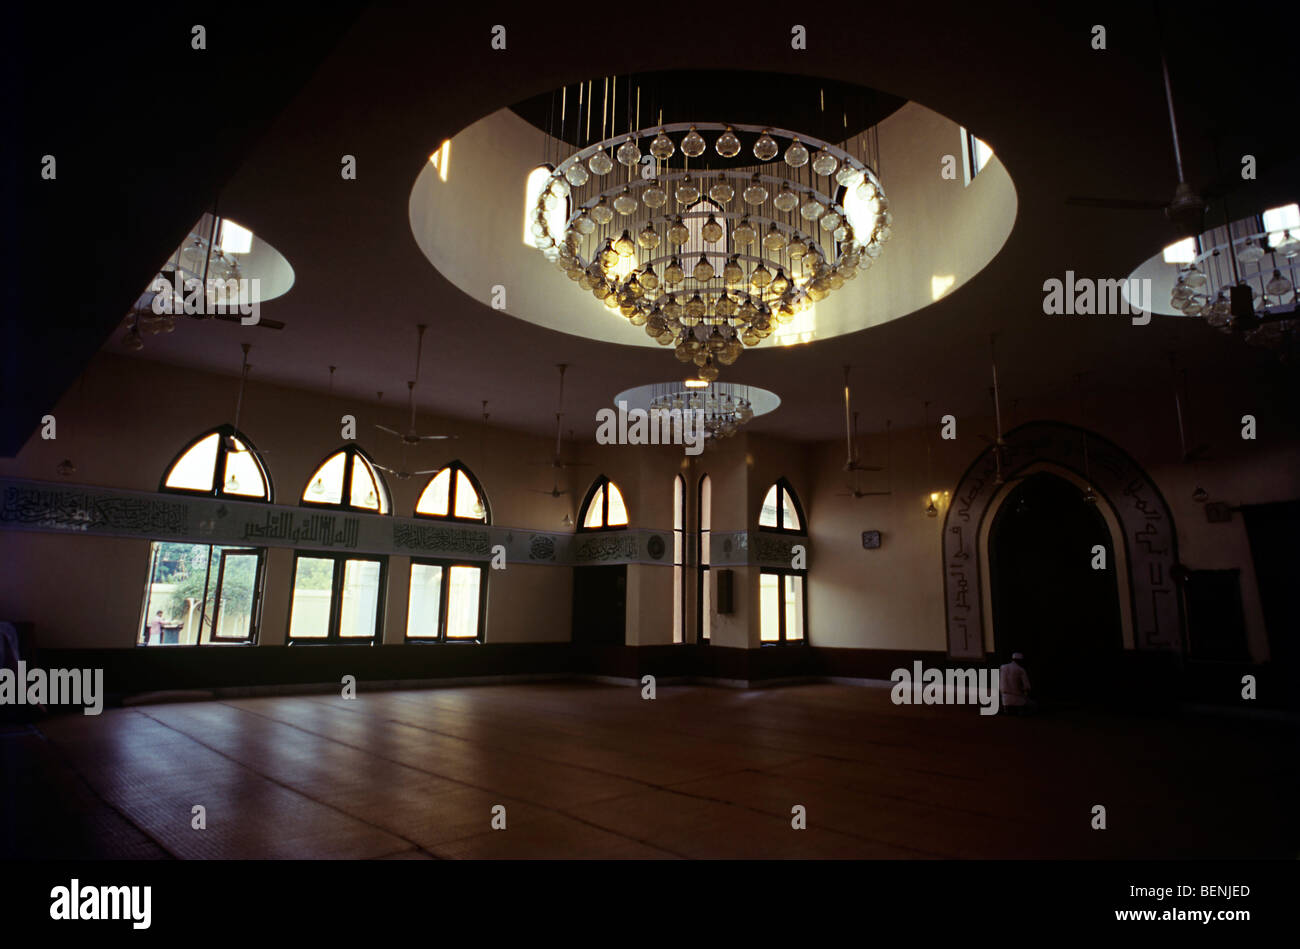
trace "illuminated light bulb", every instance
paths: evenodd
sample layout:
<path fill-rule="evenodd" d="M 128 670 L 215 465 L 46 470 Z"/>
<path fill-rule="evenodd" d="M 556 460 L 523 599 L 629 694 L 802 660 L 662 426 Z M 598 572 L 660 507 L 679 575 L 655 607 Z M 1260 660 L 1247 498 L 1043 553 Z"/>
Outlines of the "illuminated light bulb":
<path fill-rule="evenodd" d="M 779 147 L 777 143 L 771 136 L 768 131 L 765 130 L 756 141 L 753 150 L 754 156 L 761 161 L 768 161 L 775 157 L 779 152 Z"/>
<path fill-rule="evenodd" d="M 606 198 L 602 197 L 596 205 L 591 208 L 589 212 L 592 219 L 599 225 L 603 226 L 609 224 L 614 216 L 614 212 L 608 203 Z"/>
<path fill-rule="evenodd" d="M 689 174 L 678 183 L 675 193 L 676 199 L 680 204 L 690 204 L 698 200 L 700 193 L 699 188 Z"/>
<path fill-rule="evenodd" d="M 635 250 L 635 244 L 632 239 L 628 230 L 625 229 L 622 235 L 614 244 L 614 248 L 620 257 L 631 257 Z"/>
<path fill-rule="evenodd" d="M 661 128 L 658 133 L 652 141 L 649 147 L 650 152 L 653 156 L 661 161 L 665 161 L 673 155 L 675 151 L 675 147 L 671 139 L 665 133 Z"/>
<path fill-rule="evenodd" d="M 746 246 L 751 244 L 757 239 L 757 232 L 746 216 L 739 223 L 733 231 L 732 237 L 734 242 L 737 246 Z"/>
<path fill-rule="evenodd" d="M 663 279 L 666 284 L 673 286 L 680 284 L 685 278 L 685 271 L 677 257 L 674 256 L 666 267 L 663 275 Z"/>
<path fill-rule="evenodd" d="M 774 206 L 780 211 L 787 213 L 794 210 L 798 206 L 799 200 L 798 194 L 790 189 L 788 183 L 783 183 L 780 192 L 774 197 L 773 202 Z"/>
<path fill-rule="evenodd" d="M 1246 241 L 1241 250 L 1237 251 L 1237 261 L 1244 263 L 1254 263 L 1259 261 L 1264 255 L 1264 251 L 1254 241 Z"/>
<path fill-rule="evenodd" d="M 672 320 L 680 320 L 684 315 L 684 309 L 683 304 L 679 303 L 675 295 L 671 295 L 663 307 L 663 312 L 666 318 Z"/>
<path fill-rule="evenodd" d="M 637 237 L 637 242 L 645 249 L 651 250 L 658 246 L 660 242 L 660 237 L 658 233 L 651 224 L 647 224 L 639 233 Z"/>
<path fill-rule="evenodd" d="M 798 259 L 804 256 L 808 249 L 806 244 L 800 235 L 796 234 L 787 246 L 786 251 L 788 255 L 791 259 Z"/>
<path fill-rule="evenodd" d="M 659 288 L 660 280 L 658 276 L 651 266 L 648 263 L 640 273 L 639 280 L 640 285 L 647 291 L 655 291 Z"/>
<path fill-rule="evenodd" d="M 787 239 L 784 233 L 779 229 L 775 223 L 771 223 L 763 241 L 763 245 L 769 252 L 776 253 L 783 249 L 787 244 Z"/>
<path fill-rule="evenodd" d="M 229 477 L 226 483 L 225 488 L 226 491 L 230 492 L 239 491 L 240 485 L 235 475 L 232 473 Z"/>
<path fill-rule="evenodd" d="M 809 158 L 809 153 L 806 147 L 800 142 L 798 138 L 794 138 L 785 153 L 784 158 L 787 165 L 792 168 L 798 168 L 808 163 Z"/>
<path fill-rule="evenodd" d="M 599 259 L 601 266 L 607 271 L 611 270 L 618 265 L 619 252 L 614 248 L 612 240 L 607 238 L 603 248 L 600 252 Z"/>
<path fill-rule="evenodd" d="M 762 183 L 756 172 L 751 179 L 750 182 L 743 192 L 742 196 L 745 202 L 751 205 L 760 205 L 768 198 L 768 190 Z"/>
<path fill-rule="evenodd" d="M 833 210 L 829 210 L 819 218 L 819 224 L 825 230 L 833 232 L 839 227 L 843 219 L 841 215 Z"/>
<path fill-rule="evenodd" d="M 588 166 L 592 174 L 599 176 L 603 176 L 613 169 L 614 163 L 606 153 L 602 150 L 598 150 L 588 159 Z"/>
<path fill-rule="evenodd" d="M 1265 286 L 1265 292 L 1276 297 L 1281 297 L 1292 290 L 1292 285 L 1291 281 L 1283 277 L 1278 269 L 1274 269 L 1272 273 L 1272 278 Z"/>
<path fill-rule="evenodd" d="M 611 290 L 607 294 L 602 301 L 606 307 L 612 310 L 618 309 L 621 305 L 617 294 Z"/>
<path fill-rule="evenodd" d="M 871 180 L 864 175 L 861 181 L 857 186 L 856 191 L 857 197 L 864 201 L 870 201 L 876 198 L 877 194 L 877 189 Z"/>
<path fill-rule="evenodd" d="M 807 220 L 815 220 L 821 216 L 825 211 L 825 207 L 819 200 L 812 198 L 807 201 L 801 206 L 800 211 L 801 216 Z"/>
<path fill-rule="evenodd" d="M 631 214 L 638 209 L 638 203 L 635 197 L 631 194 L 630 189 L 626 187 L 614 200 L 613 205 L 615 210 L 620 214 L 626 216 Z"/>
<path fill-rule="evenodd" d="M 630 168 L 636 166 L 640 159 L 640 153 L 634 137 L 630 136 L 617 148 L 616 157 L 619 163 Z"/>
<path fill-rule="evenodd" d="M 837 158 L 825 150 L 817 151 L 816 155 L 812 161 L 812 170 L 817 174 L 821 176 L 828 176 L 834 174 L 839 165 Z"/>
<path fill-rule="evenodd" d="M 790 284 L 788 279 L 784 273 L 783 268 L 779 267 L 777 272 L 770 284 L 771 292 L 779 295 L 784 293 L 788 288 Z M 792 309 L 789 316 L 793 317 Z"/>
<path fill-rule="evenodd" d="M 835 179 L 838 184 L 847 188 L 856 188 L 860 186 L 861 182 L 865 181 L 866 177 L 862 171 L 846 162 L 838 169 L 835 175 Z"/>
<path fill-rule="evenodd" d="M 771 273 L 761 262 L 750 276 L 750 281 L 752 285 L 760 289 L 764 288 L 770 284 L 773 278 Z"/>
<path fill-rule="evenodd" d="M 691 361 L 693 357 L 691 350 L 684 344 L 679 344 L 675 350 L 675 355 L 678 360 L 683 363 L 686 363 Z"/>
<path fill-rule="evenodd" d="M 723 229 L 711 212 L 701 230 L 703 239 L 707 242 L 711 243 L 715 243 L 721 239 L 723 235 Z"/>
<path fill-rule="evenodd" d="M 725 174 L 720 173 L 715 180 L 709 190 L 709 197 L 719 204 L 724 205 L 730 201 L 734 196 L 735 192 L 734 188 L 729 182 Z"/>
<path fill-rule="evenodd" d="M 694 158 L 702 154 L 705 150 L 707 146 L 705 140 L 698 132 L 694 126 L 691 126 L 686 136 L 682 139 L 681 146 L 681 150 L 684 155 Z"/>
<path fill-rule="evenodd" d="M 311 492 L 313 495 L 320 496 L 324 494 L 324 488 L 323 479 L 318 476 L 311 485 Z"/>
<path fill-rule="evenodd" d="M 574 162 L 565 170 L 565 176 L 571 185 L 576 187 L 586 184 L 590 177 L 589 173 L 584 165 L 580 162 Z"/>
<path fill-rule="evenodd" d="M 645 325 L 651 316 L 642 310 L 638 310 L 627 317 L 633 326 L 640 326 Z"/>
<path fill-rule="evenodd" d="M 690 239 L 690 232 L 684 222 L 683 218 L 679 215 L 668 229 L 668 236 L 670 241 L 678 245 L 683 245 Z"/>
<path fill-rule="evenodd" d="M 727 127 L 723 134 L 719 137 L 715 144 L 715 149 L 720 156 L 726 158 L 731 158 L 736 156 L 741 150 L 741 144 L 731 127 Z"/>
<path fill-rule="evenodd" d="M 740 266 L 737 257 L 733 256 L 725 263 L 722 274 L 724 282 L 728 287 L 733 287 L 740 283 L 744 277 L 743 269 Z"/>
<path fill-rule="evenodd" d="M 657 178 L 642 192 L 642 202 L 648 207 L 654 209 L 662 207 L 667 201 L 667 193 Z"/>
<path fill-rule="evenodd" d="M 584 209 L 574 221 L 574 229 L 583 235 L 590 235 L 596 230 L 597 225 L 588 211 Z"/>
<path fill-rule="evenodd" d="M 706 282 L 712 279 L 715 273 L 714 268 L 705 255 L 702 253 L 693 270 L 693 275 L 696 280 L 702 282 Z"/>
<path fill-rule="evenodd" d="M 684 308 L 685 315 L 693 320 L 698 320 L 706 315 L 707 307 L 700 295 L 696 293 L 688 301 Z"/>

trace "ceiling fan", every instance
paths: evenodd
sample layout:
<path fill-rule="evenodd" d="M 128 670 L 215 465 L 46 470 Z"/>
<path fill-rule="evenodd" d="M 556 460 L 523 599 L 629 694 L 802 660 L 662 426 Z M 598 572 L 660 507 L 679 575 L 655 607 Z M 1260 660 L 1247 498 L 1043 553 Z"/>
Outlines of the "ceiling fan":
<path fill-rule="evenodd" d="M 418 324 L 417 353 L 415 379 L 407 381 L 410 418 L 408 431 L 403 433 L 382 424 L 376 423 L 376 428 L 384 432 L 398 437 L 405 446 L 417 445 L 423 441 L 451 439 L 457 437 L 452 435 L 421 435 L 416 432 L 415 419 L 414 387 L 418 383 L 422 354 L 422 340 L 428 325 Z"/>
<path fill-rule="evenodd" d="M 848 471 L 882 471 L 881 467 L 864 465 L 860 463 L 857 451 L 856 438 L 856 413 L 852 413 L 852 432 L 850 431 L 851 425 L 850 389 L 849 380 L 850 366 L 846 365 L 844 369 L 844 401 L 846 436 L 846 460 L 843 470 Z"/>
<path fill-rule="evenodd" d="M 551 460 L 535 463 L 541 465 L 547 465 L 557 471 L 567 468 L 578 467 L 590 467 L 589 463 L 562 460 L 561 423 L 563 415 L 563 403 L 564 379 L 567 364 L 556 364 L 559 371 L 559 394 L 555 416 L 556 423 L 555 450 Z"/>
<path fill-rule="evenodd" d="M 856 466 L 854 470 L 854 483 L 852 491 L 846 492 L 838 492 L 836 496 L 859 498 L 869 496 L 885 496 L 892 495 L 892 477 L 888 477 L 889 489 L 884 491 L 863 491 L 860 487 L 860 471 L 865 470 L 882 470 L 881 468 L 874 468 L 868 469 L 862 466 Z M 886 442 L 886 465 L 883 470 L 889 470 L 889 462 L 891 455 L 891 421 L 887 419 L 885 424 Z M 856 449 L 858 412 L 854 411 L 853 416 L 853 434 L 854 446 Z"/>
<path fill-rule="evenodd" d="M 1163 211 L 1167 219 L 1183 237 L 1194 237 L 1202 233 L 1207 200 L 1219 197 L 1227 190 L 1222 181 L 1214 183 L 1198 194 L 1185 179 L 1180 142 L 1166 57 L 1162 48 L 1161 62 L 1164 87 L 1178 179 L 1171 200 L 1136 200 L 1072 196 L 1067 198 L 1065 204 L 1072 206 L 1118 210 Z"/>

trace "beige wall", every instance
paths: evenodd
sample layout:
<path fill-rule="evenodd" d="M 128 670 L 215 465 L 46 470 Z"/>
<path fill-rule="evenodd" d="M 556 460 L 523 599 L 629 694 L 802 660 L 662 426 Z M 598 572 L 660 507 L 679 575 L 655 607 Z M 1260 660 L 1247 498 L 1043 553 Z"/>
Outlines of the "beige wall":
<path fill-rule="evenodd" d="M 917 425 L 893 433 L 889 471 L 859 475 L 862 490 L 893 490 L 890 496 L 853 499 L 841 441 L 804 443 L 746 432 L 690 458 L 680 447 L 569 445 L 565 452 L 591 464 L 560 473 L 561 498 L 548 497 L 552 471 L 540 462 L 554 450 L 552 440 L 493 427 L 482 436 L 472 423 L 421 416 L 419 429 L 460 434 L 460 440 L 416 449 L 407 466 L 431 468 L 458 457 L 472 469 L 488 493 L 496 526 L 561 531 L 595 477 L 604 473 L 623 489 L 632 525 L 672 533 L 672 477 L 685 475 L 689 528 L 696 523 L 696 487 L 702 473 L 713 479 L 713 531 L 755 530 L 762 497 L 775 478 L 786 476 L 802 500 L 809 528 L 808 636 L 815 646 L 941 651 L 946 648 L 940 542 L 943 518 L 926 518 L 923 506 L 930 490 L 951 491 L 994 431 L 993 418 L 959 418 L 957 440 L 941 441 L 932 423 L 933 474 L 927 474 L 926 441 Z M 1181 562 L 1194 569 L 1239 568 L 1250 653 L 1266 659 L 1267 641 L 1246 532 L 1240 514 L 1225 524 L 1210 524 L 1190 493 L 1198 485 L 1232 505 L 1300 497 L 1299 437 L 1285 407 L 1226 379 L 1221 388 L 1199 387 L 1187 413 L 1190 445 L 1210 444 L 1211 461 L 1181 464 L 1171 394 L 1157 385 L 1090 397 L 1086 420 L 1069 392 L 1029 413 L 1008 402 L 1004 429 L 1039 417 L 1087 426 L 1129 453 L 1151 476 L 1173 510 Z M 55 481 L 55 466 L 66 456 L 77 464 L 74 482 L 153 492 L 172 457 L 201 430 L 232 419 L 237 379 L 102 354 L 56 409 L 58 439 L 33 438 L 15 459 L 0 459 L 0 475 Z M 0 531 L 0 617 L 36 622 L 44 646 L 129 647 L 135 642 L 148 566 L 149 543 L 138 540 Z M 293 503 L 317 462 L 342 443 L 337 421 L 344 413 L 357 416 L 358 443 L 387 464 L 396 461 L 396 441 L 373 430 L 375 421 L 403 427 L 401 405 L 377 406 L 259 383 L 253 369 L 240 426 L 264 453 L 281 503 Z M 567 641 L 571 627 L 572 568 L 516 564 L 488 575 L 487 642 Z M 629 566 L 625 641 L 631 645 L 667 644 L 673 640 L 671 543 L 663 563 Z M 734 570 L 735 612 L 710 617 L 714 645 L 752 648 L 758 645 L 758 567 L 741 566 Z M 292 582 L 292 550 L 269 549 L 260 642 L 284 643 Z M 396 644 L 404 638 L 409 557 L 390 557 L 383 641 Z M 424 479 L 390 482 L 395 513 L 410 514 Z M 887 439 L 880 432 L 862 437 L 866 463 L 885 464 Z M 695 641 L 696 573 L 686 569 L 687 641 Z M 1256 414 L 1260 435 L 1253 443 L 1240 438 L 1240 416 Z M 884 534 L 880 550 L 862 550 L 860 532 L 874 528 Z"/>
<path fill-rule="evenodd" d="M 892 472 L 860 474 L 862 491 L 893 489 L 892 496 L 855 498 L 840 495 L 852 489 L 852 476 L 843 471 L 844 443 L 820 443 L 813 452 L 812 492 L 802 495 L 811 526 L 809 624 L 811 641 L 819 646 L 946 651 L 941 541 L 943 517 L 929 518 L 923 513 L 930 490 L 951 492 L 996 429 L 993 417 L 959 418 L 956 441 L 940 440 L 938 422 L 932 422 L 933 476 L 927 474 L 926 443 L 919 426 L 892 433 Z M 1213 500 L 1238 505 L 1300 498 L 1297 432 L 1285 406 L 1228 383 L 1197 387 L 1192 405 L 1184 405 L 1189 448 L 1208 443 L 1212 460 L 1182 464 L 1172 392 L 1159 386 L 1089 396 L 1086 418 L 1080 416 L 1077 400 L 1064 393 L 1059 401 L 1036 406 L 1033 412 L 1007 410 L 1003 430 L 1031 420 L 1046 419 L 1084 426 L 1115 443 L 1147 471 L 1170 507 L 1177 531 L 1179 561 L 1191 569 L 1241 569 L 1241 590 L 1249 650 L 1256 661 L 1268 658 L 1267 638 L 1245 525 L 1239 512 L 1228 523 L 1208 523 L 1203 505 L 1192 500 L 1193 489 L 1202 485 Z M 866 464 L 884 464 L 887 440 L 881 433 L 862 437 Z M 1242 414 L 1256 415 L 1260 434 L 1254 442 L 1240 438 Z M 876 529 L 884 534 L 881 549 L 863 550 L 861 532 Z M 945 413 L 931 406 L 932 420 Z"/>

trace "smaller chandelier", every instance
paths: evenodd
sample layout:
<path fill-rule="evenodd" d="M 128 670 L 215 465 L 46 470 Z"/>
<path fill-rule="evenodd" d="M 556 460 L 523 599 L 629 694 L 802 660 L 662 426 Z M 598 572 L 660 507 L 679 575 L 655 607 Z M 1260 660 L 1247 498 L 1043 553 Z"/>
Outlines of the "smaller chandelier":
<path fill-rule="evenodd" d="M 701 388 L 671 387 L 657 388 L 658 394 L 650 401 L 649 410 L 652 418 L 659 412 L 703 412 L 705 440 L 710 443 L 734 436 L 740 428 L 754 417 L 755 413 L 749 396 L 748 387 L 715 382 Z"/>
<path fill-rule="evenodd" d="M 1164 262 L 1180 267 L 1169 301 L 1171 309 L 1189 316 L 1197 316 L 1224 333 L 1241 331 L 1249 344 L 1287 350 L 1293 349 L 1300 322 L 1296 317 L 1296 283 L 1300 276 L 1300 207 L 1293 203 L 1180 241 L 1164 249 Z"/>

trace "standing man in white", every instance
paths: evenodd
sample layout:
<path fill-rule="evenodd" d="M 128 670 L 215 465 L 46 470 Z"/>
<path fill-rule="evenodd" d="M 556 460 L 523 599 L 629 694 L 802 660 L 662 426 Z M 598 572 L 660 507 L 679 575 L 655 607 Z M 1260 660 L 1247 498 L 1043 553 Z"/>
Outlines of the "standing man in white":
<path fill-rule="evenodd" d="M 1024 658 L 1023 653 L 1014 651 L 1010 661 L 999 668 L 999 682 L 1001 706 L 1009 715 L 1021 715 L 1026 711 L 1029 700 L 1030 684 L 1027 673 L 1021 662 Z"/>

